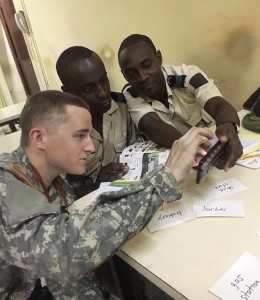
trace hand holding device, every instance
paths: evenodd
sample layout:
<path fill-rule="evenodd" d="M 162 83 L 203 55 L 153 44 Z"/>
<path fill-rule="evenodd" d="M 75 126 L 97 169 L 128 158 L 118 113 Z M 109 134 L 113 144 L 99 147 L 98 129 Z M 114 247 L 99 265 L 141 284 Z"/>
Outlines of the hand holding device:
<path fill-rule="evenodd" d="M 226 143 L 222 143 L 221 141 L 218 141 L 208 152 L 202 159 L 199 164 L 197 168 L 198 172 L 197 173 L 196 183 L 199 184 L 205 177 L 211 168 L 211 167 L 216 165 L 219 159 L 222 155 L 224 152 L 226 145 Z"/>

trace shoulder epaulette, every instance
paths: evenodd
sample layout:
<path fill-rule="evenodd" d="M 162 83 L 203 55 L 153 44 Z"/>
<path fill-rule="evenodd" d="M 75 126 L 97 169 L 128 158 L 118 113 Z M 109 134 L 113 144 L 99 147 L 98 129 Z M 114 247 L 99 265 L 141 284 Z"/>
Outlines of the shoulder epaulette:
<path fill-rule="evenodd" d="M 124 85 L 121 91 L 123 93 L 130 87 L 132 86 L 128 83 Z"/>
<path fill-rule="evenodd" d="M 127 90 L 131 95 L 134 99 L 135 98 L 139 97 L 140 93 L 136 91 L 133 87 L 129 87 Z"/>
<path fill-rule="evenodd" d="M 123 94 L 121 93 L 115 92 L 111 92 L 111 98 L 116 102 L 121 102 L 125 103 L 126 101 L 126 100 Z"/>
<path fill-rule="evenodd" d="M 172 88 L 176 87 L 177 88 L 183 88 L 185 87 L 184 82 L 185 84 L 186 75 L 169 75 L 167 78 L 168 85 Z"/>
<path fill-rule="evenodd" d="M 133 88 L 128 82 L 124 87 L 123 86 L 122 92 L 126 92 L 126 91 L 134 98 L 136 98 L 140 96 L 140 93 Z"/>

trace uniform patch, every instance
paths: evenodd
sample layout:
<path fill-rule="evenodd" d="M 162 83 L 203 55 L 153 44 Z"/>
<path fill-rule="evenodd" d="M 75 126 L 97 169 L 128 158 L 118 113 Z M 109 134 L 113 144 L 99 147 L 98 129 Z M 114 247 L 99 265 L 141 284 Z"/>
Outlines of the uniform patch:
<path fill-rule="evenodd" d="M 121 93 L 115 92 L 111 92 L 111 98 L 116 102 L 121 102 L 126 103 L 126 101 L 125 96 Z"/>
<path fill-rule="evenodd" d="M 127 93 L 128 91 L 134 99 L 135 98 L 139 97 L 140 94 L 132 87 L 131 87 L 127 89 Z"/>
<path fill-rule="evenodd" d="M 191 86 L 192 86 L 196 89 L 202 86 L 207 83 L 208 83 L 208 80 L 200 73 L 196 73 L 190 80 L 190 82 L 189 82 Z"/>
<path fill-rule="evenodd" d="M 167 80 L 168 84 L 171 88 L 175 87 L 180 88 L 180 87 L 184 88 L 185 87 L 184 85 L 186 77 L 186 75 L 171 75 L 169 76 L 168 76 Z"/>

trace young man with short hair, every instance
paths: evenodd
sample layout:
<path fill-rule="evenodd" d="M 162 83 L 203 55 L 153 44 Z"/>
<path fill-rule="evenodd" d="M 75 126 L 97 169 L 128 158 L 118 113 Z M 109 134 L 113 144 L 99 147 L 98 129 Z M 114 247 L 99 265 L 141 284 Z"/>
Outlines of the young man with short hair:
<path fill-rule="evenodd" d="M 187 176 L 192 166 L 197 165 L 202 156 L 206 153 L 203 148 L 208 145 L 212 134 L 203 129 L 194 128 L 174 144 L 165 166 L 160 166 L 145 176 L 137 183 L 116 192 L 107 193 L 100 196 L 86 208 L 68 213 L 68 207 L 75 200 L 72 190 L 65 179 L 59 176 L 64 173 L 84 174 L 89 154 L 95 150 L 90 135 L 92 131 L 91 116 L 86 103 L 80 98 L 74 95 L 57 91 L 45 91 L 37 94 L 28 99 L 20 115 L 21 135 L 21 146 L 11 153 L 0 154 L 0 299 L 29 299 L 32 292 L 45 299 L 99 300 L 103 299 L 100 284 L 93 274 L 96 268 L 109 258 L 128 240 L 141 231 L 164 201 L 169 202 L 179 199 L 182 195 L 181 183 Z M 52 295 L 46 295 L 46 285 Z"/>

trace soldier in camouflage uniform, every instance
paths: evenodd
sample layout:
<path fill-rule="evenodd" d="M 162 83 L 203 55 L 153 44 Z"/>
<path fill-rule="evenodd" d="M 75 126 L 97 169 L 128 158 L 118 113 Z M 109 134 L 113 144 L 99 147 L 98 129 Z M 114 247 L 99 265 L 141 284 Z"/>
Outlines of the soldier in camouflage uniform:
<path fill-rule="evenodd" d="M 180 198 L 182 194 L 180 183 L 184 180 L 197 158 L 206 154 L 200 145 L 206 146 L 212 134 L 202 129 L 194 128 L 174 145 L 165 166 L 160 166 L 146 176 L 138 183 L 116 192 L 105 193 L 84 210 L 68 213 L 68 207 L 74 200 L 74 195 L 66 180 L 60 175 L 64 173 L 80 174 L 84 173 L 88 156 L 94 149 L 90 134 L 92 129 L 91 118 L 87 105 L 78 96 L 56 91 L 46 91 L 33 96 L 26 102 L 20 118 L 22 133 L 20 147 L 11 154 L 0 154 L 0 203 L 1 207 L 0 224 L 0 299 L 38 299 L 30 296 L 35 286 L 36 280 L 43 288 L 46 284 L 52 295 L 40 299 L 71 299 L 75 300 L 90 299 L 102 299 L 101 287 L 93 274 L 96 268 L 118 250 L 120 246 L 140 231 L 146 225 L 163 201 L 169 202 Z"/>

